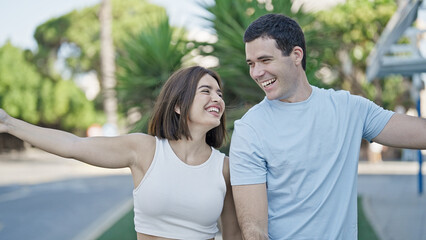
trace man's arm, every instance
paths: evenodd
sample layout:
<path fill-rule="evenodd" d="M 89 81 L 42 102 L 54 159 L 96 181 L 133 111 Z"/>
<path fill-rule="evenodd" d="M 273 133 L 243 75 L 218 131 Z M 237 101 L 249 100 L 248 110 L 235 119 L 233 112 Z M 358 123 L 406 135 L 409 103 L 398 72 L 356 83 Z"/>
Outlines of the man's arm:
<path fill-rule="evenodd" d="M 235 205 L 233 198 L 232 189 L 230 182 L 229 157 L 225 157 L 224 161 L 223 172 L 224 177 L 226 184 L 226 189 L 227 189 L 224 201 L 224 204 L 221 216 L 220 227 L 221 227 L 222 237 L 225 240 L 241 240 L 242 238 L 241 232 L 238 223 L 236 214 Z"/>
<path fill-rule="evenodd" d="M 373 139 L 373 141 L 387 146 L 394 147 L 402 148 L 421 149 L 426 149 L 426 119 L 395 113 L 388 122 L 384 128 L 378 136 Z"/>
<path fill-rule="evenodd" d="M 263 184 L 243 185 L 233 186 L 232 188 L 238 221 L 242 232 L 243 238 L 246 240 L 268 240 L 268 208 L 266 188 L 266 183 Z"/>

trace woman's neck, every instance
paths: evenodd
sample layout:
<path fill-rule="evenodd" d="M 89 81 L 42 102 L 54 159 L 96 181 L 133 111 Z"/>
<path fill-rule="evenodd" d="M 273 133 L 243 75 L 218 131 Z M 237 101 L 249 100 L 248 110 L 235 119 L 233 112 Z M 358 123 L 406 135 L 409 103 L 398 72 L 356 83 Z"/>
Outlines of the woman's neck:
<path fill-rule="evenodd" d="M 192 139 L 186 139 L 186 138 L 175 141 L 168 141 L 171 147 L 180 160 L 189 165 L 199 165 L 207 161 L 211 154 L 211 148 L 205 141 L 205 135 L 204 138 Z"/>

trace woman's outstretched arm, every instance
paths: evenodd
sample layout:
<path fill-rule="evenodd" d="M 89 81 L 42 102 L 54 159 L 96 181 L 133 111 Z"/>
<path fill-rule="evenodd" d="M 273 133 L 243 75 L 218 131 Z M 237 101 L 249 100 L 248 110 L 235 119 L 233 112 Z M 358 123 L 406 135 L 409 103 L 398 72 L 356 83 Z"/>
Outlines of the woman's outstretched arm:
<path fill-rule="evenodd" d="M 136 152 L 139 146 L 143 146 L 143 142 L 152 137 L 144 134 L 131 134 L 115 137 L 79 137 L 73 134 L 64 131 L 36 126 L 10 116 L 2 109 L 0 109 L 0 132 L 4 132 L 13 135 L 30 144 L 40 149 L 59 156 L 67 158 L 72 158 L 96 166 L 108 168 L 116 168 L 129 167 L 137 160 L 137 156 Z"/>

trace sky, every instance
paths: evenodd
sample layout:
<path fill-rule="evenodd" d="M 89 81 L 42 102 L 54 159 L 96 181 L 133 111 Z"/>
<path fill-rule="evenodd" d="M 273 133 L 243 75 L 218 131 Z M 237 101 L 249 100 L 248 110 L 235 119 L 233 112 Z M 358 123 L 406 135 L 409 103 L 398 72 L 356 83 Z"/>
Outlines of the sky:
<path fill-rule="evenodd" d="M 33 37 L 34 32 L 37 26 L 51 18 L 60 16 L 76 9 L 92 6 L 100 2 L 100 0 L 0 0 L 0 47 L 9 39 L 13 45 L 23 48 L 36 49 L 36 43 Z M 198 15 L 204 11 L 196 3 L 202 1 L 209 4 L 214 2 L 214 0 L 149 0 L 149 2 L 165 7 L 169 15 L 171 24 L 177 26 L 184 26 L 190 29 L 201 29 L 207 25 Z"/>
<path fill-rule="evenodd" d="M 13 45 L 23 48 L 29 48 L 34 50 L 36 47 L 36 43 L 33 37 L 34 32 L 37 26 L 51 18 L 60 16 L 69 12 L 75 9 L 79 9 L 99 3 L 102 0 L 0 0 L 0 47 L 9 39 Z M 169 15 L 171 24 L 177 26 L 184 26 L 189 30 L 197 30 L 207 26 L 207 23 L 198 16 L 201 14 L 208 14 L 205 10 L 198 6 L 197 2 L 203 2 L 209 4 L 213 4 L 215 0 L 147 0 L 153 3 L 165 7 Z M 320 5 L 315 5 L 315 2 L 320 2 L 321 7 L 332 3 L 341 2 L 345 0 L 295 0 L 295 4 L 309 1 L 309 5 L 319 9 Z M 421 19 L 426 19 L 426 16 L 422 16 Z"/>

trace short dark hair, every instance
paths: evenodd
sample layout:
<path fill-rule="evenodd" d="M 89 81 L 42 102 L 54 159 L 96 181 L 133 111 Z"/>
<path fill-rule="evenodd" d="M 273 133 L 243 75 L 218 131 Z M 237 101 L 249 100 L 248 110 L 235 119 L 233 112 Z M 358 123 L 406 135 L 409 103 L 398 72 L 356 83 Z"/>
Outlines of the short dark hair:
<path fill-rule="evenodd" d="M 212 70 L 198 66 L 194 66 L 178 70 L 172 74 L 163 86 L 155 104 L 153 113 L 150 120 L 148 130 L 149 134 L 163 139 L 174 140 L 178 140 L 184 137 L 191 140 L 191 136 L 188 125 L 189 112 L 195 96 L 198 83 L 203 76 L 207 74 L 213 77 L 217 82 L 222 91 L 222 83 L 218 74 Z M 225 113 L 222 114 L 220 125 L 208 131 L 206 137 L 206 143 L 214 148 L 218 148 L 222 145 L 226 135 L 225 118 Z M 175 110 L 178 106 L 180 110 L 180 114 L 176 113 Z"/>
<path fill-rule="evenodd" d="M 266 14 L 253 21 L 246 30 L 244 36 L 244 43 L 250 42 L 260 37 L 274 39 L 277 44 L 277 48 L 281 50 L 284 56 L 289 56 L 296 45 L 302 48 L 303 52 L 302 66 L 305 71 L 306 69 L 306 50 L 304 34 L 301 28 L 298 23 L 294 20 L 284 15 L 280 14 Z"/>

